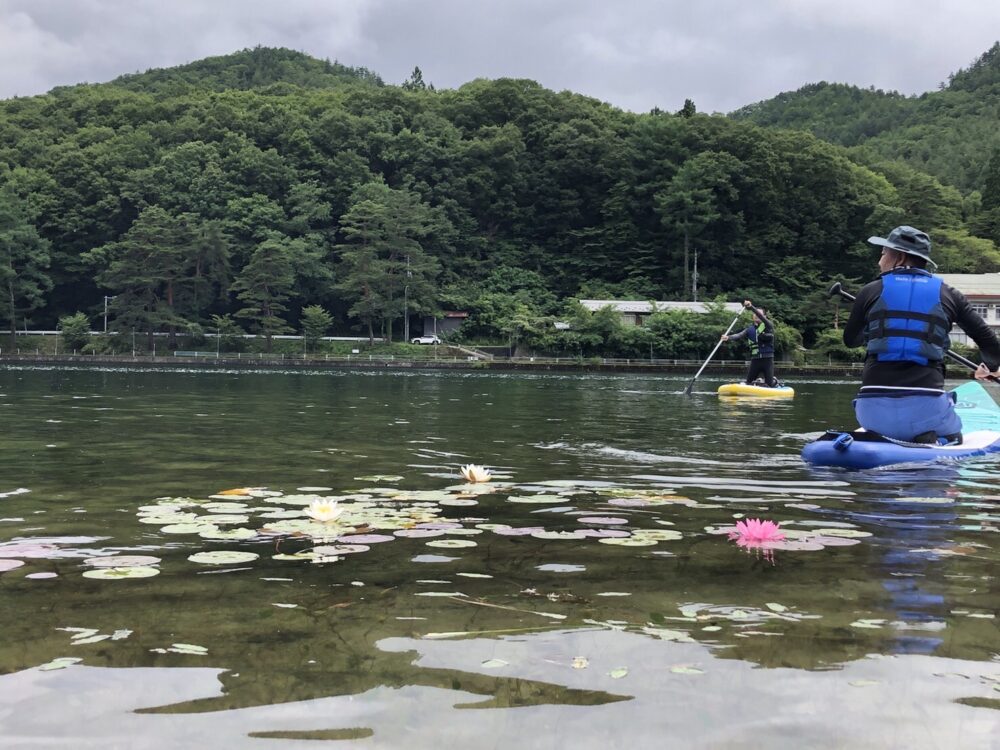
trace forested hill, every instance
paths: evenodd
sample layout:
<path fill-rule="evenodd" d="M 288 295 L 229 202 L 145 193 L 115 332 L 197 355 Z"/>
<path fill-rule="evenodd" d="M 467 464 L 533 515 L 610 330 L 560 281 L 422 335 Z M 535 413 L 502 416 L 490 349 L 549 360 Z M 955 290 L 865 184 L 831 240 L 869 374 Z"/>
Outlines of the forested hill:
<path fill-rule="evenodd" d="M 860 282 L 873 274 L 875 255 L 864 239 L 910 222 L 932 233 L 943 271 L 1000 271 L 995 235 L 981 216 L 1000 215 L 1000 180 L 983 194 L 983 208 L 917 170 L 896 163 L 876 164 L 804 132 L 771 129 L 715 115 L 624 112 L 585 96 L 550 91 L 529 80 L 475 80 L 455 90 L 432 90 L 416 71 L 402 86 L 384 85 L 369 71 L 345 68 L 286 51 L 260 48 L 176 68 L 125 77 L 106 84 L 63 87 L 43 96 L 0 100 L 0 324 L 52 327 L 61 315 L 101 313 L 107 297 L 113 330 L 178 331 L 231 324 L 270 334 L 300 329 L 304 309 L 320 306 L 334 316 L 334 331 L 402 332 L 402 315 L 450 309 L 469 310 L 468 336 L 506 339 L 552 330 L 551 320 L 571 314 L 571 298 L 703 299 L 717 295 L 760 300 L 811 339 L 832 321 L 824 291 L 835 277 Z M 559 346 L 578 352 L 595 348 L 570 331 Z"/>
<path fill-rule="evenodd" d="M 325 60 L 321 61 L 302 53 L 286 49 L 258 47 L 228 55 L 212 57 L 177 67 L 150 70 L 117 78 L 110 84 L 129 90 L 161 94 L 178 94 L 191 89 L 214 91 L 260 89 L 278 84 L 287 84 L 304 88 L 337 88 L 348 82 L 364 82 L 378 86 L 384 85 L 381 77 L 365 68 L 354 68 Z"/>
<path fill-rule="evenodd" d="M 875 157 L 901 160 L 965 192 L 984 189 L 987 180 L 989 159 L 1000 149 L 1000 45 L 999 41 L 967 68 L 954 73 L 940 90 L 914 97 L 844 84 L 818 83 L 736 110 L 731 117 L 765 126 L 808 130 L 824 140 L 846 146 L 862 146 Z"/>

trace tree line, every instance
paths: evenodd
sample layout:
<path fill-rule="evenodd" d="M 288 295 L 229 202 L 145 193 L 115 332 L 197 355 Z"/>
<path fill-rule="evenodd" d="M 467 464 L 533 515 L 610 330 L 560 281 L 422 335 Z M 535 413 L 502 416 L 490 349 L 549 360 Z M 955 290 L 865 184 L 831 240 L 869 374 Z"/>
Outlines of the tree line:
<path fill-rule="evenodd" d="M 906 163 L 825 143 L 814 135 L 697 113 L 690 101 L 681 112 L 630 113 L 570 92 L 554 93 L 527 79 L 475 80 L 455 90 L 433 90 L 418 70 L 401 86 L 386 85 L 377 75 L 283 50 L 259 48 L 176 68 L 128 76 L 108 84 L 62 87 L 42 96 L 0 101 L 0 319 L 9 327 L 50 327 L 69 315 L 101 316 L 106 298 L 112 330 L 181 335 L 207 329 L 257 332 L 267 339 L 324 320 L 335 330 L 398 339 L 409 316 L 457 309 L 471 312 L 464 336 L 504 341 L 578 314 L 570 301 L 579 298 L 681 299 L 750 298 L 766 306 L 809 347 L 832 323 L 825 290 L 833 279 L 858 284 L 875 273 L 875 256 L 864 239 L 909 222 L 930 232 L 944 272 L 1000 270 L 996 238 L 983 228 L 982 214 L 1000 202 L 1000 177 L 989 178 L 977 201 Z M 547 345 L 584 352 L 589 345 L 545 330 Z"/>

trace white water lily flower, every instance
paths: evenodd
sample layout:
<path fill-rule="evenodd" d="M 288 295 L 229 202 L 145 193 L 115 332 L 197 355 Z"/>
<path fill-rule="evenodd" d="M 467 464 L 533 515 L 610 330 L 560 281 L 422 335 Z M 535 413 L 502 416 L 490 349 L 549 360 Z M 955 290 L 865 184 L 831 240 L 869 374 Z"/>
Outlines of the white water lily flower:
<path fill-rule="evenodd" d="M 463 476 L 467 481 L 475 483 L 482 482 L 487 482 L 491 480 L 492 476 L 490 471 L 483 466 L 473 464 L 470 464 L 459 467 Z"/>
<path fill-rule="evenodd" d="M 334 521 L 344 512 L 344 508 L 338 506 L 337 502 L 321 498 L 319 499 L 314 499 L 306 510 L 307 515 L 314 520 L 321 523 L 329 523 Z"/>

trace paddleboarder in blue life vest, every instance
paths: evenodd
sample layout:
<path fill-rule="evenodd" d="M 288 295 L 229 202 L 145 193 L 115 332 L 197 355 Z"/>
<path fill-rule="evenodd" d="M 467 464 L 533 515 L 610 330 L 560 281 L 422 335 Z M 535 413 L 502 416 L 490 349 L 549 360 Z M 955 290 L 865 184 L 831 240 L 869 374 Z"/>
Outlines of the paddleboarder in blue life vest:
<path fill-rule="evenodd" d="M 931 242 L 927 234 L 907 225 L 894 228 L 886 238 L 870 237 L 867 242 L 883 248 L 878 263 L 880 277 L 860 289 L 843 332 L 844 343 L 851 347 L 865 346 L 867 351 L 860 390 L 854 404 L 857 419 L 862 428 L 895 440 L 924 443 L 961 443 L 961 421 L 954 408 L 954 395 L 944 390 L 945 352 L 951 343 L 948 334 L 953 324 L 959 325 L 978 345 L 983 362 L 974 374 L 978 380 L 994 375 L 1000 363 L 1000 341 L 980 315 L 975 312 L 963 294 L 932 275 Z"/>
<path fill-rule="evenodd" d="M 746 338 L 749 344 L 751 358 L 745 380 L 746 384 L 753 384 L 758 377 L 762 377 L 765 384 L 769 387 L 778 387 L 779 383 L 774 374 L 774 325 L 766 316 L 764 309 L 755 307 L 750 300 L 745 300 L 742 306 L 752 312 L 753 320 L 752 324 L 740 332 L 730 335 L 722 334 L 721 341 L 735 341 Z"/>

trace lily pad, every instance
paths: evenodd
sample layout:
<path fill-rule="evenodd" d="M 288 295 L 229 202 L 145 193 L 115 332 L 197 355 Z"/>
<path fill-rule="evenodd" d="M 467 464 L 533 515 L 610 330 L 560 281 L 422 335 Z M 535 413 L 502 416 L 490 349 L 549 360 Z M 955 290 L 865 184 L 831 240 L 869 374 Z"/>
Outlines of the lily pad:
<path fill-rule="evenodd" d="M 418 592 L 414 596 L 443 598 L 462 597 L 467 596 L 463 593 L 457 592 L 428 591 L 430 592 Z"/>
<path fill-rule="evenodd" d="M 495 534 L 506 536 L 520 536 L 531 535 L 545 531 L 542 527 L 507 527 L 492 529 Z"/>
<path fill-rule="evenodd" d="M 172 652 L 193 655 L 206 655 L 208 651 L 207 648 L 199 645 L 182 643 L 175 643 L 168 650 Z"/>
<path fill-rule="evenodd" d="M 242 513 L 250 509 L 247 504 L 238 502 L 211 502 L 202 504 L 202 508 L 209 513 Z"/>
<path fill-rule="evenodd" d="M 98 568 L 115 568 L 126 567 L 149 566 L 155 565 L 161 563 L 161 558 L 143 555 L 115 555 L 111 556 L 102 556 L 83 559 L 83 563 Z"/>
<path fill-rule="evenodd" d="M 620 546 L 638 547 L 641 546 L 654 546 L 658 543 L 655 539 L 630 537 L 624 538 L 613 538 L 602 538 L 598 540 L 599 543 Z"/>
<path fill-rule="evenodd" d="M 852 546 L 860 543 L 860 538 L 849 538 L 841 536 L 817 536 L 807 540 L 814 543 L 821 544 L 825 547 L 840 546 Z"/>
<path fill-rule="evenodd" d="M 0 573 L 18 568 L 26 564 L 21 560 L 5 558 L 0 560 Z"/>
<path fill-rule="evenodd" d="M 394 535 L 398 537 L 413 538 L 429 538 L 441 536 L 445 534 L 445 530 L 425 529 L 414 528 L 412 529 L 402 529 L 394 531 Z"/>
<path fill-rule="evenodd" d="M 478 546 L 476 542 L 470 540 L 458 539 L 438 539 L 426 543 L 427 546 L 442 548 L 460 548 L 473 547 Z"/>
<path fill-rule="evenodd" d="M 624 524 L 628 522 L 628 520 L 624 518 L 614 517 L 590 516 L 587 516 L 576 519 L 583 523 L 598 525 L 609 525 Z"/>
<path fill-rule="evenodd" d="M 229 514 L 218 513 L 210 516 L 209 519 L 212 524 L 244 524 L 249 522 L 249 516 L 245 515 Z"/>
<path fill-rule="evenodd" d="M 238 528 L 230 530 L 221 530 L 214 527 L 209 528 L 204 528 L 199 532 L 199 536 L 205 539 L 220 540 L 244 540 L 253 538 L 257 536 L 257 532 L 248 528 Z"/>
<path fill-rule="evenodd" d="M 848 538 L 859 538 L 870 537 L 873 535 L 869 532 L 863 531 L 857 529 L 839 528 L 821 528 L 812 530 L 812 533 L 818 536 L 828 536 Z"/>
<path fill-rule="evenodd" d="M 601 529 L 588 528 L 579 530 L 581 536 L 589 538 L 626 538 L 631 536 L 630 532 L 626 529 L 615 528 L 607 529 L 599 528 Z"/>
<path fill-rule="evenodd" d="M 370 550 L 370 546 L 359 544 L 336 544 L 334 545 L 327 545 L 317 546 L 313 548 L 312 552 L 317 555 L 324 556 L 366 552 Z"/>
<path fill-rule="evenodd" d="M 627 667 L 620 667 L 610 670 L 607 675 L 614 679 L 621 679 L 628 675 L 629 671 Z"/>
<path fill-rule="evenodd" d="M 353 478 L 357 481 L 365 481 L 377 483 L 382 482 L 394 482 L 401 481 L 404 477 L 397 475 L 369 475 L 367 476 L 362 476 Z"/>
<path fill-rule="evenodd" d="M 110 580 L 130 578 L 146 578 L 158 575 L 160 571 L 157 568 L 144 566 L 128 567 L 100 568 L 83 572 L 83 577 L 105 580 Z"/>
<path fill-rule="evenodd" d="M 536 566 L 536 569 L 546 572 L 556 572 L 560 573 L 581 572 L 586 570 L 586 566 L 582 565 L 570 564 L 549 563 Z"/>
<path fill-rule="evenodd" d="M 199 516 L 194 513 L 189 513 L 175 512 L 173 513 L 160 513 L 156 514 L 142 515 L 138 518 L 139 522 L 145 524 L 163 526 L 175 524 L 198 523 Z"/>
<path fill-rule="evenodd" d="M 346 535 L 337 537 L 337 541 L 347 544 L 357 544 L 366 545 L 389 542 L 395 540 L 395 536 L 375 534 L 357 534 L 355 535 Z"/>
<path fill-rule="evenodd" d="M 212 524 L 207 522 L 187 523 L 173 524 L 161 527 L 160 532 L 168 534 L 198 534 L 202 531 L 210 528 L 212 529 L 216 528 Z"/>
<path fill-rule="evenodd" d="M 46 558 L 60 551 L 59 547 L 54 545 L 26 542 L 15 542 L 12 543 L 0 545 L 0 559 L 7 558 Z"/>
<path fill-rule="evenodd" d="M 73 645 L 79 645 L 90 644 L 110 639 L 112 636 L 109 634 L 100 634 L 78 639 L 75 638 L 71 641 Z"/>
<path fill-rule="evenodd" d="M 249 496 L 254 490 L 254 488 L 235 488 L 221 491 L 215 494 L 222 497 L 239 496 Z"/>
<path fill-rule="evenodd" d="M 582 532 L 585 530 L 561 531 L 548 531 L 544 530 L 530 534 L 534 538 L 548 540 L 562 540 L 581 539 L 586 537 Z"/>
<path fill-rule="evenodd" d="M 206 551 L 193 554 L 188 557 L 189 561 L 198 563 L 215 565 L 220 564 L 232 564 L 249 562 L 258 559 L 259 555 L 255 553 L 244 551 L 217 550 L 213 551 Z"/>
<path fill-rule="evenodd" d="M 678 531 L 669 529 L 641 529 L 633 531 L 632 536 L 633 539 L 641 539 L 659 541 L 671 541 L 683 538 L 682 533 Z"/>
<path fill-rule="evenodd" d="M 66 657 L 60 657 L 38 667 L 39 671 L 50 671 L 62 669 L 82 661 L 82 658 Z"/>
<path fill-rule="evenodd" d="M 279 509 L 277 510 L 271 510 L 259 514 L 259 518 L 276 519 L 281 519 L 302 518 L 304 515 L 304 510 Z"/>
<path fill-rule="evenodd" d="M 312 561 L 317 555 L 312 552 L 299 552 L 301 553 L 287 554 L 282 553 L 273 555 L 271 559 L 282 561 Z"/>

